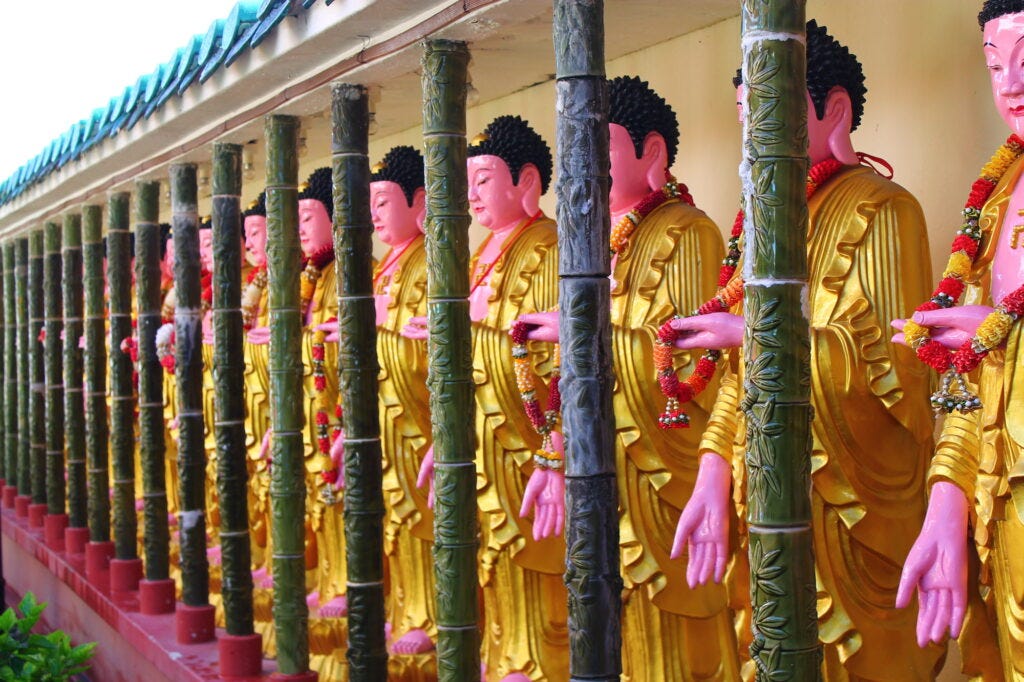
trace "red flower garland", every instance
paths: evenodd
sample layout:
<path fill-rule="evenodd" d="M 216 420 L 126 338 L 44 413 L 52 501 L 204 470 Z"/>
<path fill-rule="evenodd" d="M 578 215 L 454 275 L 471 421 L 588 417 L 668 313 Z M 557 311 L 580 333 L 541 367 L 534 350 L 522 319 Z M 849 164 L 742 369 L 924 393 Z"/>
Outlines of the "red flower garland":
<path fill-rule="evenodd" d="M 325 368 L 325 342 L 326 334 L 322 331 L 316 331 L 313 336 L 312 353 L 314 386 L 317 396 L 316 401 L 315 422 L 318 451 L 331 462 L 331 467 L 322 469 L 321 478 L 327 487 L 321 490 L 321 497 L 326 504 L 335 504 L 337 500 L 334 495 L 333 486 L 338 480 L 340 472 L 331 459 L 331 446 L 340 433 L 341 407 L 335 404 L 335 413 L 340 421 L 332 429 L 328 415 L 329 405 L 324 394 L 327 387 Z M 328 322 L 337 320 L 332 317 Z"/>
<path fill-rule="evenodd" d="M 528 325 L 524 322 L 515 321 L 510 330 L 513 345 L 512 349 L 517 385 L 528 417 L 535 430 L 542 438 L 541 448 L 535 453 L 534 460 L 537 465 L 544 468 L 557 469 L 562 467 L 562 454 L 555 451 L 551 435 L 559 419 L 561 400 L 559 388 L 558 345 L 555 345 L 554 366 L 550 382 L 547 408 L 543 412 L 537 399 L 528 355 L 527 342 Z"/>
<path fill-rule="evenodd" d="M 704 390 L 713 378 L 721 352 L 717 350 L 708 350 L 700 357 L 692 374 L 685 381 L 680 381 L 673 368 L 672 355 L 679 332 L 672 327 L 670 320 L 659 328 L 655 342 L 654 357 L 658 383 L 662 393 L 667 399 L 666 409 L 659 417 L 659 427 L 663 429 L 689 428 L 689 417 L 681 406 L 692 400 Z M 743 278 L 734 278 L 741 253 L 739 244 L 745 219 L 745 212 L 741 209 L 737 214 L 730 235 L 726 256 L 720 269 L 718 280 L 719 291 L 694 312 L 693 316 L 719 312 L 728 312 L 743 296 Z M 818 188 L 844 167 L 838 160 L 831 158 L 815 164 L 809 171 L 806 192 L 809 200 Z"/>
<path fill-rule="evenodd" d="M 1024 285 L 1005 296 L 992 314 L 985 318 L 974 336 L 953 352 L 931 338 L 929 329 L 908 319 L 903 331 L 908 345 L 915 349 L 918 358 L 940 373 L 944 374 L 940 389 L 930 397 L 935 411 L 949 413 L 956 410 L 966 413 L 981 408 L 981 401 L 968 390 L 964 375 L 976 368 L 990 351 L 1003 343 L 1013 323 L 1024 314 Z M 1009 137 L 983 168 L 979 178 L 973 183 L 963 210 L 964 222 L 954 238 L 947 267 L 931 298 L 914 309 L 921 312 L 949 308 L 957 305 L 980 250 L 983 233 L 979 225 L 981 211 L 1005 173 L 1024 152 L 1024 140 L 1014 134 Z"/>
<path fill-rule="evenodd" d="M 666 170 L 666 184 L 660 188 L 649 193 L 629 212 L 624 216 L 613 226 L 610 236 L 610 248 L 613 255 L 621 254 L 627 247 L 632 234 L 642 221 L 646 217 L 657 208 L 672 199 L 677 199 L 691 206 L 695 206 L 694 201 L 685 184 L 677 184 L 675 178 Z"/>

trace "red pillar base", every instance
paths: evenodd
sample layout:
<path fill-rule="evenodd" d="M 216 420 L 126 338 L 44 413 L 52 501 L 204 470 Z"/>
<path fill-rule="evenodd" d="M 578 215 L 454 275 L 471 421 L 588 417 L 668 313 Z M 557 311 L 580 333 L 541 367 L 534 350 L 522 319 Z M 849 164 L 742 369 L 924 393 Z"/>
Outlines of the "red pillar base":
<path fill-rule="evenodd" d="M 139 600 L 141 613 L 147 615 L 161 615 L 175 612 L 175 583 L 172 579 L 158 580 L 148 580 L 144 579 L 139 582 Z"/>
<path fill-rule="evenodd" d="M 224 634 L 218 638 L 219 671 L 222 677 L 259 677 L 262 671 L 262 636 L 258 634 L 239 636 Z"/>
<path fill-rule="evenodd" d="M 16 495 L 15 500 L 15 507 L 16 517 L 20 518 L 24 518 L 28 517 L 31 498 L 27 495 Z"/>
<path fill-rule="evenodd" d="M 30 504 L 28 510 L 29 526 L 32 528 L 42 528 L 44 525 L 44 521 L 47 511 L 47 506 L 44 502 L 43 504 Z"/>
<path fill-rule="evenodd" d="M 44 536 L 46 545 L 52 550 L 56 552 L 61 552 L 65 551 L 65 543 L 64 534 L 69 522 L 69 518 L 67 514 L 47 514 L 44 518 Z"/>
<path fill-rule="evenodd" d="M 215 635 L 215 608 L 211 605 L 193 606 L 178 604 L 176 610 L 176 639 L 181 644 L 193 644 L 211 641 Z"/>
<path fill-rule="evenodd" d="M 111 559 L 109 567 L 110 569 L 110 592 L 122 592 L 135 591 L 139 589 L 139 584 L 143 574 L 142 559 L 136 558 L 134 559 Z"/>
<path fill-rule="evenodd" d="M 64 530 L 64 537 L 65 551 L 69 554 L 83 554 L 89 538 L 89 528 L 79 528 L 69 527 Z"/>
<path fill-rule="evenodd" d="M 272 674 L 270 677 L 271 682 L 318 682 L 318 674 L 312 670 L 304 673 L 288 674 L 277 672 Z"/>
<path fill-rule="evenodd" d="M 4 508 L 11 509 L 15 507 L 15 502 L 17 495 L 17 488 L 12 485 L 5 485 L 0 493 L 2 496 L 2 505 Z"/>
<path fill-rule="evenodd" d="M 86 558 L 86 577 L 89 582 L 105 593 L 110 591 L 110 563 L 115 551 L 114 542 L 106 542 L 90 542 L 86 544 L 85 552 Z"/>

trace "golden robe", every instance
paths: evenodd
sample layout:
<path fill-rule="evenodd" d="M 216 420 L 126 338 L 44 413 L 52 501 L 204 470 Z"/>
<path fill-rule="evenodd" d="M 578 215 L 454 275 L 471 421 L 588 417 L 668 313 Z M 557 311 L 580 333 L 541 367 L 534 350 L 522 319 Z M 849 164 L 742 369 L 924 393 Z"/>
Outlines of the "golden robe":
<path fill-rule="evenodd" d="M 982 607 L 970 610 L 959 643 L 965 654 L 965 671 L 983 680 L 1024 680 L 1024 501 L 1024 456 L 1024 372 L 1017 374 L 1024 351 L 1021 322 L 1016 323 L 1008 337 L 1005 350 L 991 351 L 975 373 L 977 395 L 982 399 L 983 409 L 968 415 L 952 413 L 945 420 L 928 476 L 929 485 L 939 480 L 949 480 L 961 488 L 974 507 L 974 538 L 982 564 L 980 579 Z M 991 264 L 1003 229 L 1011 229 L 1018 221 L 1010 217 L 1003 226 L 1011 196 L 1024 170 L 1024 161 L 1018 161 L 1011 167 L 984 206 L 980 223 L 983 233 L 981 250 L 964 295 L 964 304 L 994 305 L 990 295 Z M 972 589 L 979 581 L 969 577 L 968 588 Z M 990 639 L 997 637 L 998 650 Z"/>
<path fill-rule="evenodd" d="M 930 263 L 925 221 L 919 204 L 906 190 L 864 167 L 846 168 L 821 187 L 809 201 L 810 222 L 808 240 L 813 422 L 812 469 L 812 519 L 818 593 L 819 636 L 825 646 L 824 674 L 827 680 L 931 680 L 941 666 L 945 647 L 918 648 L 915 634 L 916 610 L 893 608 L 902 566 L 923 522 L 926 504 L 925 474 L 932 445 L 933 422 L 929 403 L 930 381 L 927 369 L 907 347 L 891 344 L 890 320 L 909 316 L 915 304 L 930 297 Z M 746 420 L 738 412 L 741 391 L 734 376 L 722 381 L 735 387 L 721 392 L 700 448 L 724 456 L 742 471 Z M 742 473 L 736 498 L 744 499 Z"/>
<path fill-rule="evenodd" d="M 485 617 L 482 658 L 487 667 L 487 679 L 495 682 L 510 673 L 521 672 L 532 680 L 568 680 L 567 593 L 563 583 L 565 548 L 562 536 L 534 542 L 531 519 L 519 517 L 525 487 L 533 470 L 533 455 L 542 442 L 526 415 L 516 383 L 509 331 L 513 322 L 522 314 L 552 310 L 557 303 L 557 235 L 554 221 L 543 217 L 524 230 L 491 269 L 487 315 L 472 326 L 477 408 L 476 424 L 477 442 L 478 502 L 481 515 L 481 560 L 480 571 Z M 539 375 L 550 375 L 550 345 L 533 343 Z M 538 399 L 546 405 L 546 391 L 538 385 Z"/>
<path fill-rule="evenodd" d="M 690 429 L 662 430 L 657 423 L 665 403 L 654 372 L 653 343 L 658 327 L 674 314 L 688 314 L 714 294 L 724 247 L 719 229 L 703 212 L 675 199 L 656 207 L 638 226 L 614 264 L 611 298 L 613 359 L 617 380 L 613 399 L 617 438 L 616 454 L 621 511 L 620 538 L 625 588 L 622 626 L 624 681 L 647 682 L 739 679 L 737 644 L 727 588 L 714 584 L 691 590 L 685 580 L 686 559 L 669 559 L 676 523 L 692 492 L 698 467 L 697 443 L 707 418 L 707 405 L 716 391 L 715 384 L 686 408 L 691 420 Z M 700 353 L 677 353 L 677 369 L 689 376 Z"/>
<path fill-rule="evenodd" d="M 414 628 L 422 630 L 435 640 L 437 634 L 432 550 L 433 542 L 433 512 L 427 505 L 427 491 L 416 487 L 419 468 L 431 442 L 429 394 L 426 384 L 427 366 L 426 343 L 403 338 L 400 333 L 411 317 L 427 315 L 426 282 L 426 254 L 422 237 L 401 255 L 387 285 L 378 283 L 389 295 L 387 318 L 377 329 L 377 347 L 381 370 L 379 386 L 380 418 L 383 458 L 383 487 L 386 507 L 385 550 L 390 581 L 386 616 L 392 627 L 392 638 L 396 640 Z M 389 680 L 416 680 L 437 679 L 433 652 L 418 656 L 391 655 L 389 659 Z"/>

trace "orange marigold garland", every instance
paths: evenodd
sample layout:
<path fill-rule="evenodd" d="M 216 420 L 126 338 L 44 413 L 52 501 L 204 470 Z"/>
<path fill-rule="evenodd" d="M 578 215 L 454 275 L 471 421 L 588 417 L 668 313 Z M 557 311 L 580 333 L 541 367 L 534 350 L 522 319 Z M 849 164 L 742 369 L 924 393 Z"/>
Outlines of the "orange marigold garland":
<path fill-rule="evenodd" d="M 657 379 L 661 390 L 667 399 L 666 407 L 658 420 L 660 429 L 689 428 L 689 417 L 683 408 L 684 404 L 692 400 L 704 390 L 713 378 L 721 352 L 717 350 L 708 350 L 700 357 L 692 374 L 684 380 L 680 380 L 673 367 L 674 344 L 679 334 L 668 321 L 659 328 L 654 349 L 654 360 Z M 740 243 L 745 217 L 744 210 L 739 210 L 731 230 L 726 255 L 720 269 L 716 295 L 701 305 L 692 315 L 702 315 L 718 312 L 726 312 L 742 300 L 744 283 L 742 277 L 734 277 L 741 253 Z M 844 166 L 835 159 L 828 159 L 814 165 L 809 171 L 806 190 L 808 200 L 821 186 Z"/>
<path fill-rule="evenodd" d="M 561 469 L 563 465 L 563 455 L 554 449 L 552 435 L 558 422 L 561 404 L 559 388 L 559 346 L 555 343 L 552 360 L 553 368 L 550 384 L 547 408 L 542 412 L 536 393 L 532 369 L 527 346 L 527 333 L 529 326 L 524 322 L 516 321 L 512 326 L 510 333 L 513 345 L 512 350 L 517 386 L 522 398 L 525 410 L 535 430 L 542 438 L 541 448 L 535 453 L 534 461 L 540 468 Z"/>
<path fill-rule="evenodd" d="M 612 227 L 610 238 L 610 247 L 613 255 L 621 254 L 627 247 L 632 234 L 642 221 L 646 217 L 657 208 L 668 201 L 675 199 L 682 201 L 690 206 L 694 206 L 694 201 L 685 184 L 677 184 L 674 177 L 666 171 L 666 184 L 657 190 L 652 191 Z"/>
<path fill-rule="evenodd" d="M 241 307 L 243 323 L 243 328 L 247 331 L 253 328 L 260 311 L 259 306 L 263 292 L 266 288 L 268 283 L 268 272 L 265 264 L 254 267 L 248 274 L 246 287 L 241 296 Z"/>
<path fill-rule="evenodd" d="M 331 446 L 340 433 L 340 406 L 335 405 L 333 410 L 339 421 L 332 428 L 330 421 L 331 404 L 327 396 L 327 382 L 325 370 L 325 332 L 318 330 L 313 333 L 312 344 L 312 371 L 316 395 L 315 406 L 315 420 L 317 447 L 320 454 L 325 457 L 329 467 L 326 464 L 321 473 L 321 478 L 324 484 L 320 491 L 320 497 L 325 504 L 334 505 L 338 500 L 334 492 L 334 485 L 338 480 L 340 471 L 331 458 Z M 335 321 L 335 317 L 328 321 Z"/>
<path fill-rule="evenodd" d="M 914 349 L 919 359 L 943 375 L 940 387 L 930 398 L 934 411 L 949 413 L 956 411 L 967 413 L 981 408 L 981 400 L 968 389 L 965 375 L 977 367 L 988 352 L 1002 345 L 1016 320 L 1024 314 L 1024 285 L 1006 296 L 991 314 L 984 319 L 973 337 L 953 352 L 929 337 L 931 330 L 908 319 L 903 330 L 907 344 Z M 1012 134 L 984 166 L 979 177 L 973 184 L 963 211 L 964 221 L 952 244 L 950 257 L 941 279 L 930 300 L 917 307 L 916 311 L 928 311 L 953 307 L 958 303 L 979 252 L 983 233 L 979 225 L 982 208 L 1013 163 L 1024 154 L 1024 140 Z"/>

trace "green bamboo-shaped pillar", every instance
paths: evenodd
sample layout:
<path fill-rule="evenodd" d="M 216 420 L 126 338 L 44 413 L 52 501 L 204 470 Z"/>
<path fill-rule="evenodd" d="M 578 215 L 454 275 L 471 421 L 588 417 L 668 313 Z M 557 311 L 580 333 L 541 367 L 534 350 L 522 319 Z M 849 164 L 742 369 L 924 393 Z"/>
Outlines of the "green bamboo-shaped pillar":
<path fill-rule="evenodd" d="M 569 594 L 570 670 L 571 680 L 618 680 L 621 672 L 621 579 L 619 569 L 618 501 L 615 462 L 615 436 L 612 406 L 614 375 L 611 367 L 610 256 L 608 101 L 605 75 L 603 2 L 591 0 L 555 0 L 553 32 L 556 66 L 557 223 L 559 236 L 561 372 L 562 412 L 565 438 L 566 536 L 567 551 L 565 580 Z"/>
<path fill-rule="evenodd" d="M 64 324 L 63 355 L 64 385 L 65 439 L 67 467 L 67 503 L 70 527 L 80 529 L 87 528 L 86 437 L 84 394 L 84 355 L 80 343 L 83 332 L 83 298 L 82 214 L 70 214 L 65 217 L 63 227 L 63 249 L 62 253 Z"/>
<path fill-rule="evenodd" d="M 64 465 L 64 427 L 63 343 L 61 339 L 63 327 L 63 306 L 61 286 L 62 270 L 62 225 L 55 223 L 46 223 L 44 237 L 44 348 L 45 405 L 46 414 L 45 431 L 46 458 L 45 477 L 47 505 L 47 542 L 57 548 L 63 550 L 63 529 L 67 519 L 65 515 L 66 501 L 66 483 Z"/>
<path fill-rule="evenodd" d="M 479 638 L 477 594 L 477 561 L 478 531 L 476 501 L 475 437 L 471 428 L 476 407 L 472 369 L 472 343 L 469 310 L 469 225 L 466 165 L 466 83 L 469 52 L 464 43 L 445 40 L 427 40 L 422 61 L 423 121 L 426 201 L 426 248 L 428 268 L 429 363 L 428 376 L 435 466 L 434 553 L 436 584 L 438 636 L 438 677 L 441 682 L 460 682 L 479 679 Z"/>
<path fill-rule="evenodd" d="M 810 493 L 812 407 L 810 403 L 809 322 L 802 305 L 808 278 L 806 243 L 808 216 L 805 185 L 807 178 L 805 0 L 743 0 L 742 11 L 746 126 L 743 165 L 746 217 L 744 236 L 746 254 L 744 316 L 747 325 L 743 353 L 745 364 L 743 409 L 747 418 L 747 493 L 753 641 L 751 649 L 759 680 L 819 680 L 821 653 L 818 641 Z"/>
<path fill-rule="evenodd" d="M 46 471 L 45 383 L 45 365 L 43 344 L 40 338 L 44 327 L 43 272 L 44 250 L 44 230 L 55 224 L 47 223 L 44 228 L 29 235 L 28 284 L 27 296 L 28 302 L 28 324 L 26 341 L 29 355 L 29 428 L 31 504 L 29 518 L 32 525 L 41 526 L 47 508 Z"/>
<path fill-rule="evenodd" d="M 5 447 L 4 453 L 6 482 L 7 487 L 17 487 L 18 459 L 18 395 L 17 356 L 17 291 L 15 271 L 16 267 L 16 242 L 12 240 L 3 245 L 4 321 L 4 347 L 3 352 L 4 374 L 4 405 L 3 412 Z M 10 504 L 10 493 L 4 493 L 9 496 L 4 505 Z"/>
<path fill-rule="evenodd" d="M 85 318 L 85 401 L 86 423 L 87 497 L 87 507 L 90 542 L 95 543 L 106 543 L 110 541 L 111 531 L 109 485 L 109 438 L 108 411 L 106 398 L 107 372 L 105 289 L 105 278 L 103 269 L 102 210 L 99 205 L 86 205 L 82 207 L 83 223 L 83 254 Z"/>
<path fill-rule="evenodd" d="M 355 682 L 387 680 L 387 654 L 385 636 L 383 537 L 384 508 L 378 394 L 379 363 L 377 358 L 372 249 L 373 224 L 370 213 L 368 144 L 369 106 L 366 88 L 359 85 L 335 84 L 332 88 L 332 147 L 334 195 L 334 228 L 339 300 L 339 344 L 338 367 L 345 436 L 345 487 L 344 506 L 346 542 L 349 645 L 347 653 L 350 679 Z"/>
<path fill-rule="evenodd" d="M 213 301 L 215 408 L 215 432 L 217 447 L 217 480 L 220 515 L 220 535 L 222 555 L 222 593 L 227 634 L 235 636 L 246 636 L 254 634 L 250 535 L 247 498 L 248 480 L 245 422 L 244 347 L 244 330 L 241 307 L 242 266 L 240 197 L 242 186 L 242 147 L 236 144 L 215 143 L 213 150 L 213 190 L 212 223 L 214 247 Z"/>
<path fill-rule="evenodd" d="M 165 464 L 166 449 L 164 427 L 163 370 L 156 351 L 156 335 L 161 323 L 159 198 L 159 181 L 136 182 L 135 195 L 135 266 L 139 377 L 139 439 L 144 501 L 143 517 L 145 578 L 148 584 L 169 580 L 169 535 Z"/>
<path fill-rule="evenodd" d="M 122 342 L 133 335 L 131 320 L 131 265 L 129 223 L 129 192 L 118 192 L 110 195 L 108 207 L 107 252 L 107 273 L 109 293 L 109 370 L 111 401 L 110 416 L 110 451 L 113 473 L 113 508 L 115 559 L 122 561 L 137 560 L 137 519 L 135 507 L 134 456 L 135 446 L 135 400 L 133 380 L 133 364 L 130 354 L 122 349 Z"/>
<path fill-rule="evenodd" d="M 182 601 L 187 606 L 198 607 L 207 606 L 209 597 L 209 568 L 206 551 L 205 487 L 206 461 L 202 393 L 202 313 L 198 226 L 196 165 L 192 164 L 175 164 L 170 167 L 172 219 L 175 254 L 174 283 L 177 299 L 175 314 L 175 373 L 179 435 L 178 462 L 181 508 L 180 535 L 182 583 Z"/>
<path fill-rule="evenodd" d="M 16 278 L 17 360 L 18 422 L 18 440 L 17 487 L 23 508 L 17 511 L 27 513 L 27 506 L 31 490 L 31 455 L 29 421 L 30 366 L 29 357 L 28 330 L 29 324 L 28 283 L 29 239 L 25 237 L 17 240 L 15 280 Z"/>
<path fill-rule="evenodd" d="M 308 620 L 304 580 L 305 502 L 306 495 L 303 432 L 305 421 L 302 380 L 301 328 L 299 277 L 302 256 L 298 238 L 297 178 L 298 174 L 297 138 L 299 123 L 296 117 L 273 115 L 266 119 L 267 168 L 266 173 L 267 252 L 270 341 L 270 359 L 269 364 L 272 443 L 271 498 L 274 592 L 273 616 L 277 638 L 279 671 L 296 676 L 307 672 L 309 663 Z"/>

